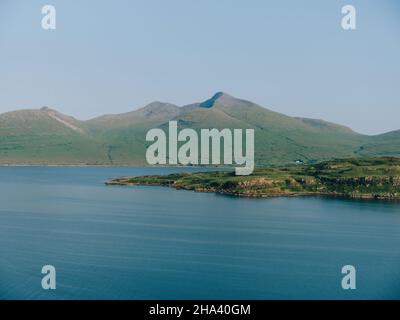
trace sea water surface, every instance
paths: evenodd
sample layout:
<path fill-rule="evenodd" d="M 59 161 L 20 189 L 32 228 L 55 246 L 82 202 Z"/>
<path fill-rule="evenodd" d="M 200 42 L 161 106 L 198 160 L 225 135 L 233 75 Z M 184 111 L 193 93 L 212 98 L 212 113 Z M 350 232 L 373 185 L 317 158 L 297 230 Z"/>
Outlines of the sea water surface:
<path fill-rule="evenodd" d="M 363 201 L 310 197 L 259 199 L 248 199 L 178 190 L 160 187 L 131 187 L 105 186 L 104 182 L 110 178 L 119 176 L 167 173 L 195 169 L 107 167 L 0 167 L 0 299 L 307 299 L 351 299 L 368 298 L 387 299 L 400 298 L 400 202 Z M 56 269 L 56 290 L 44 290 L 41 285 L 43 265 L 53 265 Z M 356 290 L 343 290 L 341 284 L 343 276 L 341 270 L 344 265 L 353 265 L 356 269 Z"/>

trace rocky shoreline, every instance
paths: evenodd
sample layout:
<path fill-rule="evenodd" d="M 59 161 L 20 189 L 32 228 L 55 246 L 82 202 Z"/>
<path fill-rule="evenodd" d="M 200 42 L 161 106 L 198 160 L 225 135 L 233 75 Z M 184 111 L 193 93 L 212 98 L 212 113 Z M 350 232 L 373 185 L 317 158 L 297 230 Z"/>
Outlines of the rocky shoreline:
<path fill-rule="evenodd" d="M 400 194 L 387 195 L 373 194 L 360 194 L 352 193 L 354 194 L 336 193 L 309 192 L 269 193 L 241 193 L 233 192 L 225 190 L 217 190 L 207 189 L 203 188 L 195 189 L 180 187 L 175 187 L 176 190 L 183 190 L 204 193 L 213 193 L 230 196 L 246 198 L 266 198 L 289 197 L 298 197 L 315 196 L 328 197 L 343 198 L 354 199 L 377 200 L 396 200 L 400 201 Z M 113 180 L 105 183 L 105 184 L 110 186 L 114 185 L 125 186 L 157 186 L 170 187 L 175 188 L 172 186 L 167 186 L 159 184 L 126 183 L 117 181 Z"/>
<path fill-rule="evenodd" d="M 326 161 L 316 164 L 293 166 L 260 168 L 256 169 L 252 175 L 246 176 L 235 176 L 234 172 L 216 171 L 189 173 L 179 173 L 163 175 L 151 175 L 139 177 L 118 177 L 106 182 L 107 185 L 140 186 L 163 186 L 198 192 L 210 192 L 240 197 L 256 198 L 275 197 L 310 196 L 323 196 L 364 199 L 400 200 L 400 159 L 392 157 L 381 157 L 377 158 L 356 158 Z"/>

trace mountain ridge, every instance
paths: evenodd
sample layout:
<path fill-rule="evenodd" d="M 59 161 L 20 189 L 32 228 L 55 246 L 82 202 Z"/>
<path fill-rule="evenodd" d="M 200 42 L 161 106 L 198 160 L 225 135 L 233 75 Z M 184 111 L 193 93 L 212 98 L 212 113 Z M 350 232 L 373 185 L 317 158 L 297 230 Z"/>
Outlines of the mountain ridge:
<path fill-rule="evenodd" d="M 272 165 L 292 162 L 299 160 L 309 163 L 339 158 L 370 156 L 400 156 L 400 130 L 369 136 L 355 132 L 351 128 L 323 120 L 289 116 L 266 108 L 250 101 L 236 98 L 223 92 L 217 92 L 210 98 L 200 102 L 179 106 L 166 102 L 154 101 L 141 108 L 126 113 L 102 115 L 88 120 L 80 120 L 47 107 L 36 109 L 23 109 L 0 114 L 0 164 L 86 164 L 141 165 L 145 164 L 145 149 L 150 144 L 144 140 L 148 129 L 159 127 L 166 128 L 169 121 L 176 120 L 180 128 L 188 127 L 197 130 L 204 128 L 255 128 L 255 145 L 256 165 Z"/>
<path fill-rule="evenodd" d="M 104 119 L 124 117 L 132 115 L 137 115 L 140 110 L 142 112 L 148 108 L 151 108 L 157 105 L 161 107 L 170 106 L 177 110 L 192 109 L 196 107 L 207 108 L 211 108 L 202 106 L 204 104 L 212 100 L 213 100 L 212 108 L 215 102 L 222 97 L 228 97 L 232 99 L 257 106 L 264 110 L 278 114 L 298 120 L 307 122 L 311 124 L 312 122 L 341 127 L 343 129 L 360 135 L 373 137 L 395 133 L 396 134 L 400 134 L 400 129 L 393 130 L 381 133 L 369 135 L 370 134 L 365 134 L 354 131 L 351 127 L 342 125 L 337 123 L 317 118 L 293 116 L 288 116 L 282 113 L 274 111 L 270 109 L 247 100 L 236 98 L 224 92 L 220 91 L 215 93 L 212 97 L 202 102 L 187 104 L 179 106 L 172 103 L 159 101 L 156 100 L 147 104 L 144 106 L 130 111 L 112 114 L 103 114 L 89 119 L 83 120 L 77 118 L 63 113 L 55 109 L 45 106 L 37 108 L 24 108 L 0 113 L 0 117 L 7 114 L 42 111 L 52 111 L 61 116 L 73 119 L 73 121 L 81 123 L 92 123 Z"/>

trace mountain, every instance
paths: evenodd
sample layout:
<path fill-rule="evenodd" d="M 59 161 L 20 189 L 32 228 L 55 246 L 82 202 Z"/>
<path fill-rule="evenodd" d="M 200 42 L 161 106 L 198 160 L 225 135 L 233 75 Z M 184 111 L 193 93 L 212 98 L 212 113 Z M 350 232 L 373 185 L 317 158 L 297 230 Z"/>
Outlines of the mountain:
<path fill-rule="evenodd" d="M 255 128 L 255 155 L 256 165 L 270 165 L 292 163 L 298 160 L 309 163 L 325 160 L 363 156 L 400 156 L 400 130 L 374 136 L 370 136 L 359 134 L 344 126 L 316 119 L 296 118 L 272 111 L 249 101 L 235 98 L 225 93 L 219 92 L 205 101 L 179 107 L 170 103 L 154 102 L 144 107 L 128 113 L 101 116 L 87 121 L 81 121 L 46 107 L 33 110 L 21 110 L 0 114 L 0 164 L 84 164 L 141 165 L 145 164 L 145 151 L 149 143 L 145 141 L 146 132 L 152 128 L 167 128 L 169 120 L 177 120 L 179 128 L 189 127 L 198 130 L 202 128 Z"/>
<path fill-rule="evenodd" d="M 88 163 L 90 159 L 95 159 L 100 163 L 104 163 L 107 161 L 104 150 L 98 143 L 96 139 L 87 133 L 87 127 L 84 122 L 75 119 L 57 112 L 45 107 L 39 110 L 22 110 L 0 114 L 0 163 L 23 164 L 56 164 L 61 163 L 68 164 Z"/>

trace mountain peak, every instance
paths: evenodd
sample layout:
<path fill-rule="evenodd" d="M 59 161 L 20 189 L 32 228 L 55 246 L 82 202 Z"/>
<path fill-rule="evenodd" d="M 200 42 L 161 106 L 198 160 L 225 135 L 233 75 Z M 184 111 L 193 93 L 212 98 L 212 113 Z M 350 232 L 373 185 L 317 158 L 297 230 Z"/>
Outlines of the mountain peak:
<path fill-rule="evenodd" d="M 142 108 L 153 109 L 163 108 L 174 107 L 178 107 L 170 103 L 159 101 L 154 101 L 148 104 L 144 107 Z"/>
<path fill-rule="evenodd" d="M 155 118 L 172 117 L 178 114 L 179 112 L 179 107 L 173 104 L 157 101 L 155 101 L 150 103 L 144 107 L 133 112 L 137 116 L 143 116 L 147 118 L 152 117 L 150 118 Z"/>
<path fill-rule="evenodd" d="M 42 111 L 48 111 L 51 109 L 49 107 L 45 106 L 44 106 L 39 109 Z"/>
<path fill-rule="evenodd" d="M 227 94 L 223 92 L 216 92 L 212 97 L 201 103 L 200 102 L 200 107 L 205 108 L 210 108 L 214 106 L 217 101 L 226 98 L 232 98 L 230 99 L 234 98 L 232 97 Z"/>

